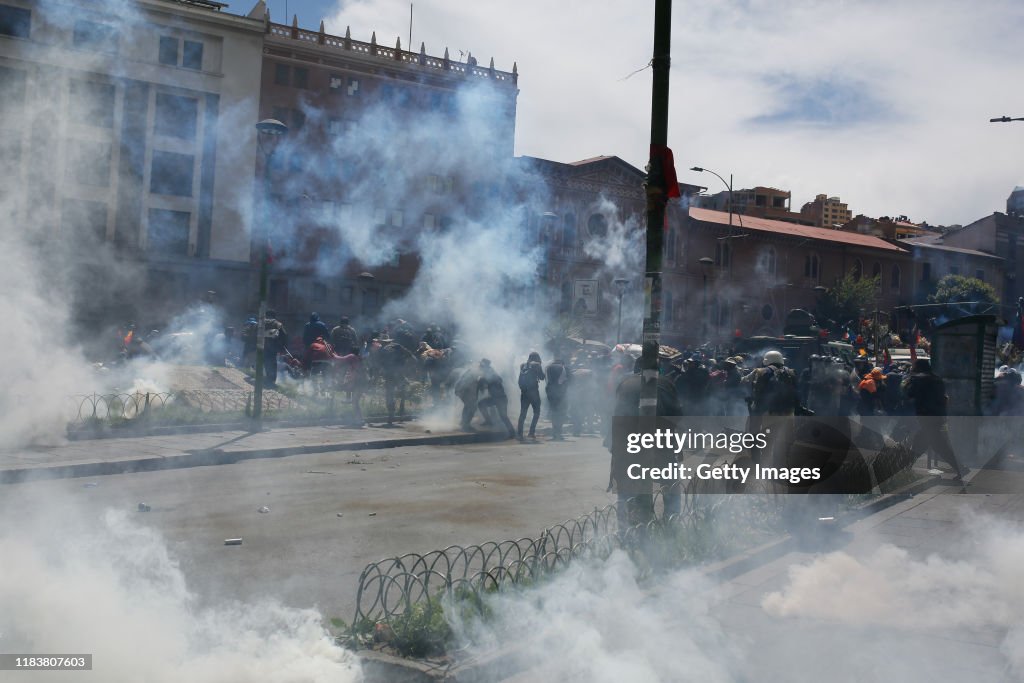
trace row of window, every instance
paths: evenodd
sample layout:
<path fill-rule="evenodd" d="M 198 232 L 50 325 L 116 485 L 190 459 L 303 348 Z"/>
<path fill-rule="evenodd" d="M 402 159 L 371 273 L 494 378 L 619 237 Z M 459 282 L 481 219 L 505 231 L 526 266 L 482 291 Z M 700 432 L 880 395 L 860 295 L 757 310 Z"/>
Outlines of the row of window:
<path fill-rule="evenodd" d="M 191 238 L 191 212 L 151 208 L 148 212 L 148 223 L 146 245 L 147 251 L 170 256 L 188 256 L 195 255 Z M 106 203 L 72 198 L 65 198 L 62 204 L 61 228 L 63 233 L 70 239 L 103 242 L 107 239 L 108 207 Z"/>
<path fill-rule="evenodd" d="M 72 29 L 72 45 L 76 48 L 116 55 L 119 51 L 119 32 L 114 25 L 82 19 L 74 22 Z M 203 69 L 204 44 L 200 41 L 164 35 L 159 37 L 157 52 L 157 59 L 160 64 L 175 66 L 198 71 Z M 0 35 L 28 39 L 31 34 L 31 11 L 24 8 L 0 4 Z"/>

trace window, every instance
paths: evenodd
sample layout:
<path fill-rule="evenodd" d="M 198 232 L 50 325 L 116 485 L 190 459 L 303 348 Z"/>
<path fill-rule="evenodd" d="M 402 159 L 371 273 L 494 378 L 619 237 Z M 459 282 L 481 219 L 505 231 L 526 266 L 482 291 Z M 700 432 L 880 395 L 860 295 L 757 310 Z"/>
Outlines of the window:
<path fill-rule="evenodd" d="M 667 233 L 664 250 L 665 258 L 668 265 L 674 265 L 676 260 L 677 233 L 675 227 L 670 227 Z"/>
<path fill-rule="evenodd" d="M 107 128 L 113 127 L 114 121 L 115 97 L 115 89 L 112 84 L 89 81 L 72 80 L 70 84 L 69 101 L 69 117 L 86 125 Z"/>
<path fill-rule="evenodd" d="M 169 36 L 160 36 L 158 59 L 161 64 L 173 66 L 177 66 L 178 62 L 178 55 L 179 39 Z"/>
<path fill-rule="evenodd" d="M 960 267 L 955 265 L 950 267 L 950 274 L 955 275 L 960 275 Z"/>
<path fill-rule="evenodd" d="M 716 242 L 715 265 L 723 269 L 729 269 L 731 266 L 731 247 L 727 242 L 721 241 Z"/>
<path fill-rule="evenodd" d="M 110 144 L 98 141 L 70 140 L 67 147 L 68 154 L 65 175 L 66 179 L 82 184 L 99 187 L 109 187 L 110 181 L 112 148 Z"/>
<path fill-rule="evenodd" d="M 110 25 L 83 20 L 79 20 L 75 24 L 73 29 L 72 42 L 75 47 L 101 52 L 114 53 L 118 52 L 118 35 L 116 29 Z"/>
<path fill-rule="evenodd" d="M 566 250 L 574 253 L 577 246 L 577 239 L 576 218 L 574 214 L 570 213 L 564 215 L 563 220 L 562 242 Z"/>
<path fill-rule="evenodd" d="M 202 70 L 203 62 L 203 53 L 204 47 L 202 42 L 191 40 L 183 40 L 173 36 L 160 36 L 158 58 L 161 64 L 172 66 L 178 66 L 197 71 Z M 178 59 L 179 51 L 181 55 L 181 63 Z"/>
<path fill-rule="evenodd" d="M 345 129 L 345 121 L 342 119 L 334 117 L 329 119 L 328 126 L 328 132 L 332 135 L 341 135 Z"/>
<path fill-rule="evenodd" d="M 975 270 L 975 277 L 980 280 L 984 281 L 985 275 L 984 270 L 980 269 Z"/>
<path fill-rule="evenodd" d="M 191 231 L 190 222 L 191 216 L 189 212 L 176 211 L 160 209 L 150 209 L 147 236 L 147 250 L 163 255 L 182 256 L 190 256 L 190 235 Z"/>
<path fill-rule="evenodd" d="M 271 308 L 279 310 L 286 310 L 288 307 L 288 281 L 285 279 L 271 279 L 269 285 L 269 290 L 268 301 Z"/>
<path fill-rule="evenodd" d="M 604 215 L 598 213 L 591 216 L 588 221 L 588 233 L 591 237 L 600 238 L 607 236 L 608 232 L 608 220 Z"/>
<path fill-rule="evenodd" d="M 348 96 L 357 96 L 359 93 L 359 80 L 350 76 L 348 80 L 347 93 Z"/>
<path fill-rule="evenodd" d="M 891 289 L 898 292 L 901 287 L 901 271 L 898 264 L 894 264 L 891 269 L 890 284 Z"/>
<path fill-rule="evenodd" d="M 362 291 L 361 311 L 363 315 L 370 315 L 376 312 L 378 305 L 378 291 L 374 288 L 370 288 Z"/>
<path fill-rule="evenodd" d="M 292 74 L 292 85 L 297 88 L 304 89 L 308 88 L 308 82 L 309 74 L 308 69 L 301 67 L 294 67 Z"/>
<path fill-rule="evenodd" d="M 318 304 L 322 303 L 326 300 L 327 294 L 327 288 L 325 284 L 318 282 L 314 282 L 312 285 L 312 299 L 313 303 Z"/>
<path fill-rule="evenodd" d="M 860 281 L 862 277 L 863 273 L 863 265 L 860 259 L 855 259 L 853 266 L 851 270 L 851 275 L 855 281 Z"/>
<path fill-rule="evenodd" d="M 728 327 L 731 322 L 731 308 L 728 300 L 718 299 L 715 303 L 712 311 L 714 324 L 718 327 Z"/>
<path fill-rule="evenodd" d="M 306 116 L 304 112 L 300 110 L 294 109 L 291 112 L 291 124 L 292 130 L 297 132 L 304 127 L 306 120 Z"/>
<path fill-rule="evenodd" d="M 182 67 L 194 70 L 202 70 L 203 60 L 203 43 L 195 41 L 184 40 L 183 54 L 182 59 Z"/>
<path fill-rule="evenodd" d="M 329 88 L 332 90 L 340 90 L 344 83 L 344 77 L 340 75 L 334 74 L 329 75 Z"/>
<path fill-rule="evenodd" d="M 62 204 L 61 229 L 64 237 L 75 242 L 103 241 L 106 237 L 108 213 L 107 204 L 100 202 L 72 199 L 65 199 Z"/>
<path fill-rule="evenodd" d="M 760 253 L 758 266 L 760 271 L 765 274 L 771 275 L 775 275 L 777 270 L 777 252 L 773 246 L 768 246 Z"/>
<path fill-rule="evenodd" d="M 922 264 L 921 277 L 921 282 L 926 282 L 931 280 L 931 266 L 930 262 L 926 262 Z"/>
<path fill-rule="evenodd" d="M 163 151 L 154 151 L 152 160 L 150 189 L 151 193 L 187 197 L 192 197 L 193 191 L 194 156 Z"/>
<path fill-rule="evenodd" d="M 761 312 L 762 318 L 766 321 L 772 320 L 774 313 L 773 307 L 769 304 L 766 304 L 762 307 Z"/>
<path fill-rule="evenodd" d="M 427 213 L 423 217 L 423 226 L 422 226 L 424 230 L 433 230 L 436 226 L 437 223 L 436 218 L 433 214 Z"/>
<path fill-rule="evenodd" d="M 30 34 L 31 12 L 26 9 L 4 5 L 0 5 L 0 35 L 4 35 L 22 38 L 29 38 Z"/>
<path fill-rule="evenodd" d="M 339 302 L 344 305 L 352 304 L 353 299 L 353 287 L 349 286 L 345 286 L 340 288 Z"/>
<path fill-rule="evenodd" d="M 815 253 L 806 255 L 804 272 L 804 276 L 818 282 L 820 276 L 820 257 Z"/>
<path fill-rule="evenodd" d="M 291 70 L 288 65 L 277 63 L 279 64 L 275 64 L 275 76 L 274 81 L 276 85 L 286 86 L 290 85 L 290 76 Z"/>
<path fill-rule="evenodd" d="M 872 267 L 872 278 L 880 278 L 882 273 L 882 267 L 879 262 L 875 262 Z"/>
<path fill-rule="evenodd" d="M 196 135 L 198 114 L 198 99 L 162 93 L 157 93 L 156 98 L 155 125 L 154 130 L 156 134 L 188 140 L 194 140 Z"/>

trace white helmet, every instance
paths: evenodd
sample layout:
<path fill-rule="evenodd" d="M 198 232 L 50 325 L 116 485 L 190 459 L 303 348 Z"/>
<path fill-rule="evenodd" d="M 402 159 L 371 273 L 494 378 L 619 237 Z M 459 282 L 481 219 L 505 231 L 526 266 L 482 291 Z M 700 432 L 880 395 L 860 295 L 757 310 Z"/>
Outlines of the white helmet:
<path fill-rule="evenodd" d="M 776 365 L 781 366 L 785 364 L 785 360 L 781 352 L 776 350 L 773 350 L 766 353 L 763 358 L 763 366 Z"/>

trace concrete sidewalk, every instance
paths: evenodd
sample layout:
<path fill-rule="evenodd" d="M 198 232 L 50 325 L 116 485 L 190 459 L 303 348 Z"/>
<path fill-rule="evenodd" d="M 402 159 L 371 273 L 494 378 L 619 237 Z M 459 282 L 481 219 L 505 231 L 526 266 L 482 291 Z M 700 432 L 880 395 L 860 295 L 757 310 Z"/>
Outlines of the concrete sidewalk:
<path fill-rule="evenodd" d="M 281 457 L 307 453 L 385 448 L 401 446 L 464 444 L 505 439 L 504 434 L 485 432 L 436 431 L 416 422 L 403 422 L 390 427 L 374 424 L 359 428 L 339 426 L 284 427 L 255 432 L 242 430 L 66 442 L 55 446 L 33 446 L 10 450 L 0 450 L 0 485 L 44 478 L 80 477 L 232 463 L 255 458 Z"/>

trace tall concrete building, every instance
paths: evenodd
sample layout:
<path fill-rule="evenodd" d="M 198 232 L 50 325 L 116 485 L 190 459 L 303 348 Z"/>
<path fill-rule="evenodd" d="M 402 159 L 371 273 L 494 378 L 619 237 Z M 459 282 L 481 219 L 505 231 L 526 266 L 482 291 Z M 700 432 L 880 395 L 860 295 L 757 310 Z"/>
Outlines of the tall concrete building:
<path fill-rule="evenodd" d="M 136 0 L 129 2 L 4 0 L 0 5 L 0 105 L 6 125 L 2 153 L 5 175 L 3 200 L 11 215 L 42 243 L 62 244 L 73 251 L 76 265 L 88 264 L 81 286 L 90 293 L 84 317 L 100 317 L 107 306 L 129 311 L 145 299 L 190 298 L 221 281 L 233 268 L 236 279 L 244 280 L 249 259 L 251 184 L 236 180 L 252 176 L 256 138 L 252 125 L 258 114 L 256 97 L 263 40 L 263 22 L 221 12 L 219 3 L 202 1 Z M 131 286 L 103 287 L 121 273 L 130 273 Z"/>
<path fill-rule="evenodd" d="M 824 194 L 818 194 L 814 201 L 804 204 L 800 213 L 813 225 L 819 227 L 834 228 L 848 223 L 853 216 L 846 203 L 841 202 L 839 197 L 830 197 Z"/>

